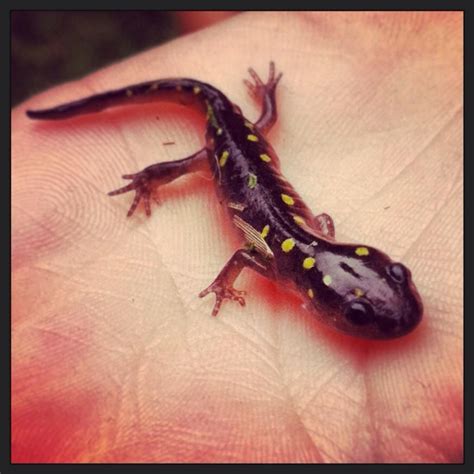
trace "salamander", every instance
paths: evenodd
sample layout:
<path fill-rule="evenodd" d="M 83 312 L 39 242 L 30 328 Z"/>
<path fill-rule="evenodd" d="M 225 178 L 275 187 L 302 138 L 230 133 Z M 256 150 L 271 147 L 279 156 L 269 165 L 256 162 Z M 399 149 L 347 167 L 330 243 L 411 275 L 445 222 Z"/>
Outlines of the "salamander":
<path fill-rule="evenodd" d="M 234 300 L 244 306 L 243 292 L 234 288 L 233 283 L 242 270 L 247 267 L 270 279 L 296 289 L 318 320 L 342 332 L 357 337 L 379 339 L 393 338 L 407 334 L 415 328 L 422 318 L 423 306 L 409 269 L 401 263 L 392 261 L 387 254 L 369 245 L 336 242 L 334 222 L 328 214 L 314 215 L 282 174 L 277 154 L 265 137 L 277 119 L 276 88 L 283 74 L 276 75 L 272 61 L 267 82 L 262 81 L 253 68 L 249 68 L 250 80 L 244 80 L 251 96 L 261 103 L 262 113 L 254 124 L 246 118 L 239 107 L 212 85 L 194 79 L 184 78 L 158 79 L 98 94 L 43 110 L 27 110 L 28 118 L 49 120 L 64 119 L 99 111 L 109 107 L 155 101 L 167 101 L 195 107 L 206 115 L 205 147 L 190 156 L 176 161 L 156 163 L 136 173 L 123 175 L 130 183 L 107 194 L 114 196 L 134 190 L 135 194 L 127 215 L 131 217 L 142 200 L 147 217 L 151 215 L 150 198 L 153 189 L 168 183 L 185 174 L 210 168 L 221 200 L 227 208 L 232 222 L 243 238 L 243 247 L 235 252 L 212 283 L 200 293 L 200 298 L 214 292 L 216 299 L 211 315 L 217 315 L 224 300 Z"/>

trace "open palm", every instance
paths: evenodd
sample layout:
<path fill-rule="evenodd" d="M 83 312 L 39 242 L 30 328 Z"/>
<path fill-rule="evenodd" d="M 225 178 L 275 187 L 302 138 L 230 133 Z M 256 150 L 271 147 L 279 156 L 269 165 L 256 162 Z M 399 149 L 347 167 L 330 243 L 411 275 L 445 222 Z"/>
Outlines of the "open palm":
<path fill-rule="evenodd" d="M 462 461 L 462 17 L 458 14 L 323 14 L 249 13 L 237 17 L 38 96 L 12 112 L 13 191 L 12 440 L 14 462 L 454 462 Z M 265 75 L 270 58 L 284 74 L 277 93 L 280 118 L 269 137 L 281 159 L 284 174 L 316 214 L 325 211 L 334 218 L 337 240 L 363 242 L 381 249 L 410 268 L 425 305 L 424 320 L 414 333 L 395 341 L 367 341 L 341 335 L 317 323 L 285 289 L 245 270 L 235 286 L 248 292 L 246 308 L 226 301 L 217 318 L 210 317 L 214 298 L 198 298 L 240 243 L 217 199 L 210 173 L 185 177 L 159 190 L 149 219 L 140 207 L 129 220 L 125 216 L 133 196 L 107 197 L 107 192 L 122 185 L 120 175 L 136 172 L 152 163 L 185 157 L 203 146 L 203 120 L 182 108 L 155 104 L 116 109 L 63 122 L 40 123 L 27 120 L 25 108 L 41 108 L 149 79 L 184 76 L 210 82 L 227 94 L 252 121 L 259 114 L 242 84 L 248 65 Z"/>

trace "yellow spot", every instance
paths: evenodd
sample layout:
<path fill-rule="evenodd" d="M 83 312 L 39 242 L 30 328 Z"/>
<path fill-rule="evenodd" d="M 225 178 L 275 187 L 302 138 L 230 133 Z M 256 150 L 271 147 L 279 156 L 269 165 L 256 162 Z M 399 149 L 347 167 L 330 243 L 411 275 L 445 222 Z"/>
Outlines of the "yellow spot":
<path fill-rule="evenodd" d="M 223 131 L 222 128 L 218 128 L 216 133 L 219 137 L 221 135 Z"/>
<path fill-rule="evenodd" d="M 281 197 L 284 203 L 290 206 L 294 205 L 294 199 L 290 196 L 286 194 L 281 194 Z"/>
<path fill-rule="evenodd" d="M 264 154 L 260 154 L 260 159 L 265 162 L 269 162 L 271 161 L 271 157 L 267 154 L 263 153 Z"/>
<path fill-rule="evenodd" d="M 323 283 L 327 286 L 329 286 L 332 282 L 332 277 L 329 275 L 325 275 L 323 278 Z"/>
<path fill-rule="evenodd" d="M 229 153 L 226 149 L 222 154 L 219 160 L 219 165 L 222 167 L 224 167 L 229 156 Z"/>
<path fill-rule="evenodd" d="M 369 250 L 365 247 L 357 247 L 355 251 L 355 253 L 359 256 L 365 256 L 369 255 Z"/>
<path fill-rule="evenodd" d="M 282 250 L 286 253 L 290 252 L 294 247 L 295 246 L 295 242 L 293 238 L 289 238 L 285 240 L 284 240 L 281 245 Z"/>
<path fill-rule="evenodd" d="M 127 89 L 126 92 L 127 97 L 131 97 L 133 95 L 133 91 L 131 89 Z"/>
<path fill-rule="evenodd" d="M 255 174 L 251 173 L 249 173 L 248 178 L 248 186 L 250 189 L 254 189 L 256 187 L 257 183 L 257 177 Z"/>
<path fill-rule="evenodd" d="M 178 91 L 182 91 L 182 87 L 179 83 L 176 87 L 177 92 Z"/>
<path fill-rule="evenodd" d="M 218 128 L 218 126 L 212 107 L 207 100 L 206 102 L 207 108 L 207 120 L 210 121 L 211 125 L 215 128 Z"/>
<path fill-rule="evenodd" d="M 295 222 L 296 223 L 300 225 L 305 225 L 305 220 L 301 217 L 297 215 L 294 215 L 293 218 Z"/>
<path fill-rule="evenodd" d="M 358 298 L 363 296 L 364 295 L 364 291 L 359 288 L 355 288 L 354 291 L 355 296 Z"/>
<path fill-rule="evenodd" d="M 251 134 L 250 133 L 247 137 L 248 140 L 254 142 L 258 142 L 258 137 L 255 135 Z"/>
<path fill-rule="evenodd" d="M 251 123 L 247 121 L 245 121 L 244 125 L 248 128 L 252 130 L 253 130 L 254 125 Z"/>
<path fill-rule="evenodd" d="M 314 267 L 315 263 L 315 259 L 312 257 L 308 257 L 304 259 L 303 264 L 303 268 L 308 270 Z"/>
<path fill-rule="evenodd" d="M 198 86 L 194 86 L 193 89 L 193 93 L 196 95 L 200 93 L 201 92 L 201 88 Z"/>
<path fill-rule="evenodd" d="M 265 239 L 268 235 L 269 233 L 270 227 L 267 223 L 267 225 L 265 225 L 261 232 L 261 237 Z"/>
<path fill-rule="evenodd" d="M 310 289 L 312 288 L 308 289 L 307 293 L 309 297 L 309 298 L 313 299 L 314 297 L 314 293 L 312 289 Z"/>

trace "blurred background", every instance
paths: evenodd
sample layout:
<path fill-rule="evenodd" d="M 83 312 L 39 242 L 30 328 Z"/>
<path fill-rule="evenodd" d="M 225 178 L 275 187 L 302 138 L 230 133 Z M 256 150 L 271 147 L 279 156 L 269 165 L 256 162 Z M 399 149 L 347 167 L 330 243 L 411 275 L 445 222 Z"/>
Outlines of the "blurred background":
<path fill-rule="evenodd" d="M 99 68 L 149 48 L 159 45 L 176 37 L 203 28 L 237 13 L 232 11 L 183 11 L 179 12 L 159 11 L 12 11 L 11 16 L 11 104 L 12 108 L 32 95 L 55 85 L 81 77 Z"/>

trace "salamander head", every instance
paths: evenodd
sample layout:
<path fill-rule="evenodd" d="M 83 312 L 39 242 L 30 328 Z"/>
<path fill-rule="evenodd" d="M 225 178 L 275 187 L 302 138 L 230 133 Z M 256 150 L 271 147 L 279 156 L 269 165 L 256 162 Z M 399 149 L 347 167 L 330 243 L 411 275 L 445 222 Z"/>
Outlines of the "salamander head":
<path fill-rule="evenodd" d="M 385 254 L 374 248 L 370 247 L 335 243 L 321 246 L 316 250 L 314 271 L 308 273 L 310 289 L 308 294 L 324 322 L 342 331 L 358 337 L 373 338 L 394 338 L 406 334 L 415 328 L 422 318 L 423 309 L 420 297 L 412 281 L 410 272 L 403 264 L 394 262 Z"/>

